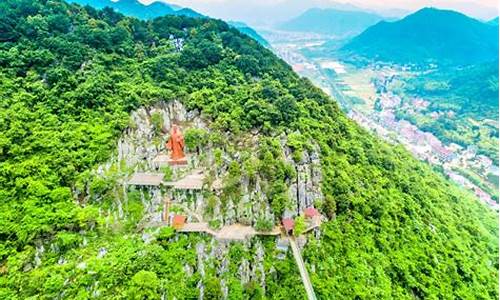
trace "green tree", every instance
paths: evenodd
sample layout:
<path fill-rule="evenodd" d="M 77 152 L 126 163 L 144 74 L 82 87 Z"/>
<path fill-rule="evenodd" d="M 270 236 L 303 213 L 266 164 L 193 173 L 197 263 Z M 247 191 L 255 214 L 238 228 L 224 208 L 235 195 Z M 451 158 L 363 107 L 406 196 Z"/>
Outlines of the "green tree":
<path fill-rule="evenodd" d="M 307 227 L 305 220 L 305 219 L 303 216 L 299 216 L 295 218 L 295 224 L 293 234 L 296 236 L 303 234 Z"/>
<path fill-rule="evenodd" d="M 220 282 L 217 278 L 213 277 L 210 277 L 204 280 L 205 289 L 204 290 L 204 298 L 209 299 L 219 299 L 223 297 Z"/>
<path fill-rule="evenodd" d="M 163 116 L 158 112 L 154 112 L 156 113 L 151 114 L 151 123 L 152 121 L 154 131 L 157 136 L 159 136 L 162 132 L 164 124 Z"/>
<path fill-rule="evenodd" d="M 195 149 L 198 154 L 200 154 L 200 150 L 207 145 L 208 141 L 208 134 L 206 130 L 199 128 L 190 128 L 186 130 L 185 129 L 184 135 L 186 147 L 191 151 L 195 151 Z"/>
<path fill-rule="evenodd" d="M 133 276 L 130 283 L 128 288 L 126 297 L 130 299 L 141 299 L 139 300 L 148 299 L 157 299 L 160 297 L 159 290 L 160 282 L 155 273 L 150 271 L 142 270 Z"/>

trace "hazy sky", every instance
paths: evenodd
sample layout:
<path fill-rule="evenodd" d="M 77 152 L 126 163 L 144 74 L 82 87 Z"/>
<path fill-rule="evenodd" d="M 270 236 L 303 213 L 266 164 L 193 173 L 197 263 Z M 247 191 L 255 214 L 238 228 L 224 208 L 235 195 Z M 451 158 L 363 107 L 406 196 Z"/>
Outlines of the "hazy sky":
<path fill-rule="evenodd" d="M 498 0 L 380 0 L 341 0 L 337 1 L 331 0 L 159 0 L 165 2 L 177 4 L 185 7 L 189 7 L 209 16 L 229 20 L 238 20 L 247 22 L 254 25 L 261 25 L 284 21 L 301 13 L 311 7 L 341 7 L 347 9 L 352 5 L 362 8 L 372 10 L 388 16 L 401 16 L 427 6 L 457 10 L 474 17 L 482 19 L 490 19 L 498 15 Z M 149 3 L 157 0 L 139 0 L 144 3 Z"/>
<path fill-rule="evenodd" d="M 383 0 L 385 1 L 375 0 L 355 0 L 351 1 L 332 1 L 330 2 L 345 3 L 349 3 L 366 6 L 378 6 L 382 2 L 386 5 L 395 7 L 404 8 L 409 8 L 416 7 L 430 1 L 420 0 Z M 234 0 L 172 0 L 171 3 L 177 3 L 188 6 L 191 5 L 195 5 L 198 3 L 225 3 L 234 2 Z M 464 0 L 446 0 L 442 2 L 456 3 L 465 2 L 473 3 L 485 6 L 495 7 L 498 5 L 498 1 L 494 0 L 472 0 L 468 1 Z M 286 0 L 251 0 L 250 2 L 262 5 L 266 5 L 274 3 L 278 3 L 289 2 Z M 140 0 L 143 2 L 152 2 L 152 0 Z M 307 2 L 307 0 L 302 1 Z"/>

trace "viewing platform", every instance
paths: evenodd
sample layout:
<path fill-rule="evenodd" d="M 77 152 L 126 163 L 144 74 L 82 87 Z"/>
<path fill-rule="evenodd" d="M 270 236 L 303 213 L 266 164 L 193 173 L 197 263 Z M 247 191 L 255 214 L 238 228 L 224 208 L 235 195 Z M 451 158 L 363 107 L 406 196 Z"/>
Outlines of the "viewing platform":
<path fill-rule="evenodd" d="M 191 233 L 206 233 L 214 236 L 217 240 L 222 241 L 244 241 L 258 235 L 272 236 L 276 236 L 281 234 L 281 228 L 277 226 L 268 232 L 264 232 L 256 231 L 253 227 L 240 224 L 225 225 L 218 230 L 210 229 L 207 222 L 200 222 L 196 223 L 187 223 L 181 228 L 177 230 L 178 232 Z"/>
<path fill-rule="evenodd" d="M 183 167 L 187 165 L 188 163 L 188 158 L 187 156 L 181 159 L 179 159 L 175 160 L 170 157 L 170 155 L 164 154 L 158 154 L 153 160 L 154 165 L 159 168 L 166 166 L 177 167 Z"/>
<path fill-rule="evenodd" d="M 159 186 L 163 183 L 164 174 L 152 173 L 135 173 L 130 179 L 130 180 L 126 183 L 130 185 L 143 186 Z"/>
<path fill-rule="evenodd" d="M 195 170 L 195 171 L 181 179 L 177 181 L 168 182 L 164 182 L 164 186 L 169 186 L 179 190 L 201 190 L 203 187 L 204 175 L 202 170 Z"/>

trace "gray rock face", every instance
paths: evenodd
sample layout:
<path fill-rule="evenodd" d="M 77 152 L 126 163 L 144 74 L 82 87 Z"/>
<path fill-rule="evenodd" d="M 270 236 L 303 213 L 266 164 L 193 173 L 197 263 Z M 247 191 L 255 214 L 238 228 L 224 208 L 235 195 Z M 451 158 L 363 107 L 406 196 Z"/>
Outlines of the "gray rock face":
<path fill-rule="evenodd" d="M 36 242 L 36 248 L 34 260 L 34 264 L 35 268 L 41 265 L 42 263 L 41 257 L 44 253 L 45 251 L 45 249 L 42 242 Z M 29 270 L 31 270 L 31 264 L 29 264 Z"/>
<path fill-rule="evenodd" d="M 95 171 L 96 176 L 108 177 L 111 170 L 117 169 L 116 185 L 112 191 L 115 198 L 114 206 L 107 212 L 108 220 L 123 220 L 127 218 L 126 209 L 128 205 L 126 181 L 129 175 L 134 172 L 146 172 L 157 171 L 154 161 L 158 154 L 164 151 L 164 137 L 159 136 L 150 117 L 155 114 L 160 115 L 162 120 L 162 132 L 166 133 L 174 123 L 193 128 L 200 128 L 210 131 L 198 112 L 188 110 L 178 101 L 162 102 L 152 107 L 142 108 L 132 113 L 129 126 L 117 143 L 117 151 L 113 157 Z M 204 284 L 205 273 L 214 271 L 219 278 L 224 278 L 232 263 L 238 263 L 237 274 L 243 284 L 255 281 L 265 291 L 266 287 L 266 274 L 264 266 L 265 249 L 260 242 L 246 241 L 245 246 L 255 257 L 235 262 L 230 260 L 229 251 L 230 246 L 212 239 L 210 243 L 200 242 L 196 245 L 197 263 L 192 265 L 186 264 L 183 269 L 188 276 L 198 273 L 201 277 L 199 283 L 200 299 L 204 298 Z M 244 174 L 237 185 L 240 191 L 226 202 L 221 196 L 222 190 L 217 190 L 212 194 L 217 196 L 213 206 L 212 220 L 218 220 L 225 225 L 240 223 L 254 226 L 258 219 L 275 221 L 275 216 L 270 206 L 268 195 L 270 182 L 264 181 L 258 174 L 249 178 Z M 323 199 L 321 188 L 322 177 L 319 147 L 313 144 L 312 148 L 304 151 L 299 162 L 294 161 L 292 149 L 287 146 L 287 135 L 283 134 L 280 139 L 284 161 L 295 169 L 297 177 L 288 182 L 288 193 L 291 204 L 284 213 L 291 217 L 301 214 L 304 209 L 314 205 L 314 201 Z M 193 215 L 206 216 L 206 195 L 213 191 L 196 192 L 153 187 L 139 189 L 144 211 L 144 222 L 153 224 L 162 221 L 161 212 L 164 196 L 182 203 L 184 210 L 194 212 L 188 216 L 188 222 L 197 222 Z M 254 156 L 260 140 L 258 131 L 254 130 L 253 136 L 246 137 L 234 145 L 223 148 L 221 165 L 216 167 L 214 154 L 216 147 L 208 147 L 200 156 L 192 155 L 190 159 L 190 167 L 209 168 L 212 182 L 217 180 L 223 183 L 228 173 L 231 162 L 235 161 L 241 164 L 243 156 L 249 153 Z M 221 289 L 224 299 L 228 297 L 228 284 L 221 279 Z M 40 257 L 44 250 L 38 250 L 34 263 L 35 267 L 41 263 Z M 153 240 L 154 234 L 144 234 L 142 239 L 147 243 Z M 88 185 L 83 191 L 75 190 L 75 194 L 90 194 Z M 180 176 L 187 170 L 175 169 L 173 177 Z M 103 248 L 99 250 L 98 257 L 104 257 L 108 251 Z M 267 276 L 276 276 L 272 267 Z M 113 226 L 112 222 L 108 221 L 106 226 Z M 319 230 L 314 234 L 319 237 Z"/>
<path fill-rule="evenodd" d="M 138 109 L 131 114 L 130 126 L 119 140 L 118 145 L 117 161 L 125 161 L 127 167 L 132 168 L 138 171 L 149 171 L 155 168 L 153 161 L 160 151 L 164 150 L 163 140 L 159 145 L 154 143 L 155 137 L 155 128 L 151 121 L 151 115 L 158 114 L 162 115 L 163 130 L 166 134 L 174 123 L 180 124 L 190 123 L 192 127 L 208 129 L 207 125 L 199 116 L 198 112 L 187 112 L 183 105 L 177 100 L 166 102 L 161 102 L 152 107 Z"/>
<path fill-rule="evenodd" d="M 224 219 L 224 224 L 227 225 L 232 225 L 232 224 L 236 223 L 236 214 L 234 205 L 232 201 L 229 201 L 226 208 L 226 213 Z"/>
<path fill-rule="evenodd" d="M 225 280 L 223 279 L 220 281 L 222 293 L 222 299 L 228 299 L 229 288 L 228 287 Z"/>
<path fill-rule="evenodd" d="M 116 184 L 113 188 L 114 204 L 108 215 L 113 215 L 115 221 L 128 219 L 123 209 L 128 205 L 126 181 L 133 172 L 159 172 L 154 160 L 164 149 L 164 136 L 155 133 L 155 126 L 152 121 L 152 116 L 156 114 L 161 115 L 162 132 L 166 134 L 174 123 L 208 130 L 208 126 L 201 118 L 198 112 L 194 111 L 188 112 L 181 102 L 175 100 L 167 102 L 160 102 L 154 106 L 141 108 L 131 113 L 129 125 L 117 142 L 117 152 L 104 164 L 100 166 L 94 171 L 94 175 L 114 180 Z M 150 188 L 140 188 L 141 198 L 144 209 L 144 216 L 142 223 L 147 224 L 161 221 L 161 208 L 164 196 L 160 188 L 152 187 Z M 195 202 L 189 204 L 194 211 L 203 208 L 203 198 L 198 195 Z M 77 198 L 80 194 L 87 195 L 84 201 L 89 200 L 90 190 L 88 183 L 85 192 L 75 189 L 74 193 Z M 94 195 L 95 201 L 100 201 L 101 195 Z M 197 165 L 199 161 L 195 160 L 191 165 Z M 187 199 L 186 195 L 181 195 L 182 199 Z M 174 177 L 177 172 L 174 168 Z M 110 226 L 115 224 L 106 224 Z"/>
<path fill-rule="evenodd" d="M 206 255 L 205 254 L 205 245 L 202 243 L 198 243 L 196 246 L 197 259 L 198 259 L 197 267 L 197 271 L 201 276 L 203 279 L 205 275 L 204 265 L 206 265 L 204 263 Z"/>
<path fill-rule="evenodd" d="M 62 256 L 58 259 L 58 264 L 61 265 L 62 265 L 66 264 L 67 260 Z"/>
<path fill-rule="evenodd" d="M 261 243 L 259 241 L 256 245 L 255 250 L 255 254 L 256 258 L 255 259 L 256 263 L 254 266 L 254 271 L 253 269 L 254 276 L 259 283 L 265 294 L 266 282 L 266 277 L 264 267 L 264 258 L 265 252 L 263 247 Z"/>
<path fill-rule="evenodd" d="M 107 249 L 105 247 L 101 247 L 103 248 L 100 248 L 98 254 L 97 253 L 97 258 L 103 258 L 107 253 Z"/>
<path fill-rule="evenodd" d="M 205 299 L 204 298 L 204 285 L 202 280 L 201 279 L 198 283 L 197 288 L 198 286 L 199 291 L 199 295 L 198 299 L 201 300 Z"/>
<path fill-rule="evenodd" d="M 193 128 L 202 128 L 209 132 L 207 123 L 202 119 L 197 111 L 187 111 L 180 101 L 171 101 L 161 102 L 154 106 L 145 108 L 141 108 L 131 114 L 130 125 L 118 142 L 116 155 L 107 163 L 100 167 L 97 173 L 104 176 L 112 166 L 118 166 L 120 173 L 143 172 L 154 171 L 156 167 L 153 161 L 164 150 L 164 142 L 161 137 L 157 135 L 151 116 L 160 114 L 162 121 L 162 132 L 166 133 L 174 123 Z M 284 133 L 279 137 L 285 162 L 289 164 L 296 170 L 297 176 L 290 183 L 288 192 L 291 203 L 289 208 L 290 216 L 298 215 L 306 208 L 314 205 L 314 201 L 323 199 L 321 191 L 321 168 L 319 156 L 319 148 L 313 144 L 312 150 L 304 151 L 302 159 L 298 162 L 294 162 L 292 150 L 287 145 L 288 136 Z M 258 175 L 251 180 L 243 175 L 240 183 L 241 197 L 236 197 L 223 207 L 220 206 L 220 198 L 216 204 L 213 219 L 221 220 L 223 225 L 230 225 L 237 222 L 249 225 L 254 225 L 258 219 L 273 220 L 274 215 L 265 191 L 269 183 L 262 181 Z M 238 147 L 251 152 L 257 149 L 259 138 L 257 131 L 253 136 L 246 137 L 246 142 L 241 141 L 229 149 L 224 149 L 222 156 L 222 165 L 215 168 L 213 148 L 206 149 L 202 163 L 206 167 L 210 168 L 215 179 L 223 182 L 231 162 L 241 160 L 242 154 Z M 148 225 L 161 221 L 161 208 L 164 196 L 159 188 L 142 189 L 149 195 L 142 198 L 145 212 L 143 222 Z M 205 200 L 201 193 L 197 195 L 174 192 L 174 198 L 182 202 L 191 210 L 201 215 L 205 215 Z M 122 192 L 115 189 L 116 199 L 114 209 L 119 220 L 126 218 L 123 212 L 126 194 L 126 189 Z M 192 155 L 190 159 L 193 165 L 200 166 L 202 156 Z M 124 183 L 127 179 L 119 179 L 118 182 Z M 178 170 L 174 170 L 174 176 L 178 175 Z"/>
<path fill-rule="evenodd" d="M 239 273 L 241 283 L 244 285 L 250 282 L 250 266 L 248 260 L 244 259 L 243 259 L 238 269 L 238 275 Z"/>
<path fill-rule="evenodd" d="M 194 271 L 193 270 L 192 266 L 188 264 L 185 264 L 184 267 L 184 271 L 188 277 L 191 277 L 192 276 Z"/>
<path fill-rule="evenodd" d="M 295 169 L 297 174 L 295 179 L 289 187 L 289 196 L 293 203 L 292 211 L 295 211 L 296 215 L 299 215 L 305 208 L 313 206 L 316 200 L 322 200 L 323 196 L 321 190 L 321 182 L 322 178 L 321 165 L 319 157 L 319 150 L 317 146 L 315 146 L 313 151 L 304 151 L 300 162 L 295 162 L 292 157 L 292 151 L 284 145 L 284 153 L 286 162 L 292 165 Z"/>

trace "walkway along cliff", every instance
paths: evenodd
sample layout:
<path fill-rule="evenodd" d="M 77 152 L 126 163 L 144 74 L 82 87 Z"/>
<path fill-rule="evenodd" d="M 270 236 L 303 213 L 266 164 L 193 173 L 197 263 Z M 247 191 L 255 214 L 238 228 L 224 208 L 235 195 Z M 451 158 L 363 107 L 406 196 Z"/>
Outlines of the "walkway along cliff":
<path fill-rule="evenodd" d="M 318 238 L 322 217 L 314 207 L 314 202 L 323 199 L 320 188 L 321 174 L 319 155 L 313 144 L 305 151 L 298 153 L 290 146 L 290 138 L 297 138 L 298 132 L 293 137 L 281 136 L 279 144 L 268 145 L 255 133 L 233 142 L 237 145 L 236 150 L 206 141 L 212 133 L 207 123 L 195 112 L 188 112 L 177 100 L 137 111 L 132 115 L 135 124 L 122 138 L 119 143 L 118 159 L 125 162 L 130 175 L 124 179 L 125 188 L 145 192 L 150 200 L 145 202 L 145 214 L 138 226 L 138 231 L 149 232 L 171 226 L 179 233 L 200 233 L 209 235 L 220 243 L 237 242 L 246 243 L 256 236 L 275 236 L 279 241 L 288 240 L 309 300 L 316 297 L 293 234 L 306 234 Z M 287 194 L 286 203 L 277 211 L 268 197 L 271 182 L 266 178 L 249 174 L 245 167 L 251 167 L 252 153 L 260 155 L 262 144 L 276 152 L 273 160 L 281 161 L 287 175 L 283 180 L 283 191 Z M 299 233 L 293 232 L 295 228 L 282 227 L 281 221 L 287 219 L 293 220 L 298 217 L 304 219 L 307 226 Z M 153 236 L 148 233 L 144 236 L 150 240 Z M 287 252 L 288 245 L 281 250 Z"/>

